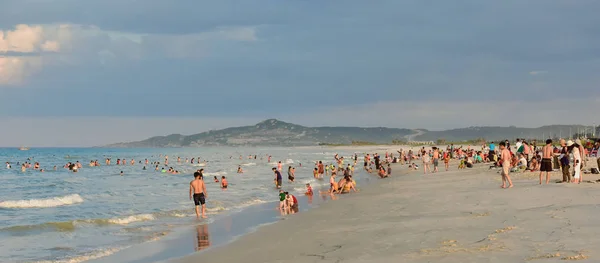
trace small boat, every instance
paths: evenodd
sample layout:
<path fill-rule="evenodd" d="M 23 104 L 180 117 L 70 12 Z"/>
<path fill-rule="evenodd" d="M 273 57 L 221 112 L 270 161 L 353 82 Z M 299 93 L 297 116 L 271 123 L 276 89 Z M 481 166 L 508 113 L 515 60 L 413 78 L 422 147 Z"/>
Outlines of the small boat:
<path fill-rule="evenodd" d="M 20 147 L 19 150 L 24 151 L 26 151 L 30 149 L 27 147 Z"/>

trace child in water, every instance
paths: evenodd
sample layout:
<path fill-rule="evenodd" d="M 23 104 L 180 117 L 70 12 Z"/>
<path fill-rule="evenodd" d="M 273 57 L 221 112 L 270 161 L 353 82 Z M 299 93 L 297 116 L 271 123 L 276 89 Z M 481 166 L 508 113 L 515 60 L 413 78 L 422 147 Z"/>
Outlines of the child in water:
<path fill-rule="evenodd" d="M 286 194 L 282 191 L 284 190 L 279 190 L 279 201 L 280 201 L 279 205 L 279 209 L 281 210 L 285 210 L 286 208 L 285 202 L 286 198 Z"/>
<path fill-rule="evenodd" d="M 214 182 L 219 183 L 219 181 L 217 177 L 218 176 L 214 176 Z"/>
<path fill-rule="evenodd" d="M 310 196 L 312 196 L 313 195 L 313 191 L 311 186 L 308 182 L 306 185 L 307 192 L 306 190 L 305 195 Z"/>

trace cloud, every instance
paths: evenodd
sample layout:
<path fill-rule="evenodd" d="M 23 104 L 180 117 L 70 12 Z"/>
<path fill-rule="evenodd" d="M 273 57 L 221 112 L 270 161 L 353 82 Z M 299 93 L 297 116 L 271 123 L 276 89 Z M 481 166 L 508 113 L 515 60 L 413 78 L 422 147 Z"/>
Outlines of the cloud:
<path fill-rule="evenodd" d="M 11 86 L 15 86 L 23 83 L 25 80 L 27 78 L 42 68 L 42 61 L 40 57 L 15 56 L 11 56 L 3 57 L 0 54 L 0 88 L 2 85 Z"/>
<path fill-rule="evenodd" d="M 43 68 L 44 62 L 44 54 L 48 53 L 61 52 L 61 43 L 66 41 L 64 32 L 67 28 L 64 26 L 58 26 L 51 28 L 45 26 L 37 25 L 30 26 L 30 25 L 19 24 L 12 30 L 0 30 L 0 86 L 17 86 L 25 82 L 27 78 L 31 76 Z"/>
<path fill-rule="evenodd" d="M 7 31 L 0 30 L 0 53 L 13 52 L 17 52 L 28 53 L 44 51 L 60 51 L 59 43 L 55 40 L 50 40 L 46 38 L 50 37 L 44 31 L 43 27 L 38 25 L 32 26 L 21 24 L 16 26 L 14 30 L 5 30 Z"/>
<path fill-rule="evenodd" d="M 539 75 L 549 74 L 548 73 L 548 71 L 530 71 L 529 74 L 534 76 Z"/>
<path fill-rule="evenodd" d="M 59 63 L 67 63 L 73 65 L 81 64 L 98 63 L 103 65 L 120 60 L 137 60 L 149 58 L 197 59 L 207 56 L 210 51 L 210 45 L 224 41 L 253 42 L 258 40 L 257 28 L 248 26 L 240 27 L 218 27 L 213 30 L 199 33 L 180 35 L 156 34 L 141 34 L 107 31 L 95 26 L 74 25 L 70 24 L 28 25 L 19 24 L 12 30 L 0 30 L 0 75 L 0 86 L 18 86 L 24 83 L 28 78 L 47 66 Z"/>
<path fill-rule="evenodd" d="M 369 110 L 360 106 L 384 104 L 398 112 L 412 112 L 398 119 L 391 114 L 387 122 L 405 122 L 420 126 L 430 118 L 432 124 L 470 126 L 483 120 L 469 117 L 485 105 L 501 106 L 497 102 L 525 98 L 533 105 L 561 97 L 576 100 L 599 96 L 600 46 L 600 1 L 558 1 L 532 0 L 528 6 L 516 0 L 500 1 L 439 1 L 433 6 L 429 1 L 409 0 L 379 0 L 376 5 L 362 0 L 331 1 L 229 0 L 180 0 L 172 2 L 161 0 L 134 1 L 130 0 L 2 0 L 0 4 L 0 29 L 15 32 L 17 23 L 42 28 L 42 39 L 34 38 L 33 53 L 5 52 L 3 82 L 23 89 L 1 89 L 0 116 L 38 117 L 67 116 L 220 117 L 244 116 L 250 118 L 278 114 L 284 119 L 327 106 L 323 115 L 339 108 Z M 434 114 L 425 110 L 415 113 L 414 108 L 446 101 L 459 101 L 444 107 L 464 109 L 466 116 L 443 111 Z M 374 112 L 371 117 L 353 118 L 351 114 L 343 115 L 343 120 L 370 123 L 382 122 Z M 475 100 L 474 109 L 460 108 Z M 533 108 L 518 104 L 525 111 Z M 481 111 L 490 115 L 496 110 Z"/>

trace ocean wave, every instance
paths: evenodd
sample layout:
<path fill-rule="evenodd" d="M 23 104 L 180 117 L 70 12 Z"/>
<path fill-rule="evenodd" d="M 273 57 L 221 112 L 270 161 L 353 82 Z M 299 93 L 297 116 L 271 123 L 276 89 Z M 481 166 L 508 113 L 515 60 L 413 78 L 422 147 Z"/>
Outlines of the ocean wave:
<path fill-rule="evenodd" d="M 13 232 L 22 232 L 38 230 L 49 229 L 62 232 L 74 231 L 76 227 L 75 225 L 75 221 L 68 221 L 66 222 L 52 222 L 44 223 L 37 225 L 28 225 L 14 226 L 0 229 L 0 231 Z"/>
<path fill-rule="evenodd" d="M 66 196 L 43 199 L 20 200 L 12 201 L 6 201 L 0 202 L 0 208 L 42 208 L 55 207 L 75 204 L 84 202 L 81 196 L 77 194 L 72 194 Z"/>
<path fill-rule="evenodd" d="M 249 200 L 241 203 L 241 204 L 234 206 L 235 209 L 239 209 L 254 205 L 263 204 L 268 202 L 266 201 L 258 198 L 254 198 L 254 199 Z"/>
<path fill-rule="evenodd" d="M 212 173 L 210 172 L 202 174 L 205 176 L 218 176 L 227 175 L 227 172 L 221 171 L 217 172 L 213 172 Z"/>
<path fill-rule="evenodd" d="M 257 164 L 255 163 L 245 163 L 240 165 L 244 166 L 254 166 Z"/>
<path fill-rule="evenodd" d="M 188 209 L 184 210 L 175 210 L 152 213 L 153 214 L 141 214 L 110 218 L 86 219 L 78 219 L 70 221 L 58 222 L 48 222 L 35 225 L 22 225 L 0 228 L 0 232 L 15 232 L 13 233 L 36 231 L 53 231 L 66 232 L 75 231 L 77 227 L 82 227 L 91 225 L 98 226 L 103 226 L 118 225 L 125 226 L 133 223 L 156 220 L 156 219 L 173 217 L 177 218 L 192 217 L 196 215 Z M 229 209 L 221 205 L 216 205 L 206 209 L 208 214 L 218 214 Z M 126 228 L 125 231 L 131 231 L 144 230 L 143 228 Z"/>
<path fill-rule="evenodd" d="M 149 221 L 154 220 L 155 216 L 151 214 L 140 214 L 138 215 L 134 215 L 120 218 L 116 218 L 108 219 L 107 222 L 111 224 L 125 225 L 136 222 Z"/>
<path fill-rule="evenodd" d="M 292 164 L 294 163 L 294 160 L 292 159 L 286 159 L 285 161 L 281 161 L 281 162 L 283 165 Z M 277 161 L 269 163 L 271 165 L 277 166 L 279 162 Z"/>
<path fill-rule="evenodd" d="M 23 232 L 45 230 L 59 231 L 61 232 L 74 231 L 78 226 L 85 225 L 95 225 L 99 226 L 116 225 L 127 225 L 131 223 L 138 222 L 154 220 L 155 216 L 151 214 L 141 214 L 124 217 L 118 217 L 107 219 L 78 219 L 70 221 L 60 222 L 50 222 L 34 225 L 27 225 L 13 226 L 4 228 L 0 228 L 0 231 L 7 232 Z"/>

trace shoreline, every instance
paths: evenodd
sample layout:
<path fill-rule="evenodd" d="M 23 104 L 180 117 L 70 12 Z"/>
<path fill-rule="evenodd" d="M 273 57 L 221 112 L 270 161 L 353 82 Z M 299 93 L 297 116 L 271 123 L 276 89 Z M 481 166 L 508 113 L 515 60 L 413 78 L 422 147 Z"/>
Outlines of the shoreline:
<path fill-rule="evenodd" d="M 307 212 L 316 209 L 323 205 L 332 201 L 329 196 L 322 196 L 318 195 L 319 190 L 328 190 L 324 188 L 314 188 L 315 194 L 310 201 L 306 195 L 295 193 L 300 205 L 300 211 L 296 214 L 282 216 L 276 208 L 277 202 L 269 202 L 246 207 L 238 211 L 234 211 L 211 218 L 209 222 L 197 221 L 189 225 L 176 227 L 164 238 L 127 247 L 112 254 L 85 262 L 100 263 L 123 262 L 130 263 L 155 262 L 168 262 L 175 259 L 199 254 L 228 245 L 235 241 L 264 227 L 278 223 Z M 357 179 L 358 189 L 369 188 L 381 180 L 374 174 L 367 174 L 360 166 L 360 175 Z M 210 245 L 200 249 L 194 246 L 202 239 L 208 239 Z M 392 163 L 393 171 L 396 176 L 400 174 L 401 165 Z M 190 221 L 195 221 L 195 218 L 190 218 Z M 289 186 L 281 188 L 286 190 Z"/>
<path fill-rule="evenodd" d="M 276 224 L 271 224 L 239 238 L 229 244 L 199 253 L 168 261 L 170 263 L 219 262 L 415 262 L 520 262 L 543 259 L 547 262 L 561 262 L 575 260 L 594 262 L 600 258 L 600 252 L 594 249 L 600 244 L 600 227 L 596 227 L 592 219 L 600 216 L 596 200 L 600 199 L 599 184 L 583 183 L 578 185 L 553 183 L 562 176 L 559 172 L 552 173 L 552 183 L 540 186 L 535 178 L 539 173 L 514 174 L 515 187 L 510 189 L 500 189 L 501 180 L 497 171 L 483 164 L 470 169 L 443 172 L 422 176 L 422 169 L 374 183 L 362 189 L 359 194 L 345 196 L 333 202 L 327 202 L 315 209 L 296 215 Z M 598 180 L 600 175 L 587 175 L 587 180 Z"/>

